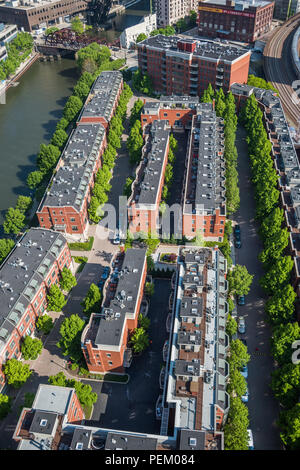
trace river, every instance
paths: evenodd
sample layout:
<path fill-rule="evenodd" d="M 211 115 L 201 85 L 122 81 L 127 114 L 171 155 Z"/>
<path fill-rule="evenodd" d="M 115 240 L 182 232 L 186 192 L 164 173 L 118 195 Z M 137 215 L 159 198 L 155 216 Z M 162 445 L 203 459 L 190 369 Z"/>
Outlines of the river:
<path fill-rule="evenodd" d="M 36 62 L 20 79 L 18 86 L 9 89 L 6 98 L 6 104 L 0 104 L 0 223 L 3 223 L 3 216 L 8 207 L 14 206 L 19 195 L 30 195 L 30 191 L 26 185 L 27 174 L 36 169 L 35 161 L 41 143 L 49 143 L 57 122 L 61 116 L 64 105 L 71 93 L 78 78 L 75 61 L 70 59 L 62 59 L 61 61 L 49 62 Z M 149 0 L 142 0 L 120 15 L 114 18 L 114 29 L 107 31 L 108 35 L 118 37 L 123 28 L 137 23 L 140 19 L 142 13 L 147 14 Z"/>

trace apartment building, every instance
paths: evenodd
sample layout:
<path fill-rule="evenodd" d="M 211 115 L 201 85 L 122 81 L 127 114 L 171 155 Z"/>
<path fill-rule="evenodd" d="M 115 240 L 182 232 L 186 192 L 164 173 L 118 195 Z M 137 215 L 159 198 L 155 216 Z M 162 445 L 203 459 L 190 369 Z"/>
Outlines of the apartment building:
<path fill-rule="evenodd" d="M 7 0 L 0 5 L 0 18 L 4 23 L 15 24 L 20 28 L 18 29 L 24 28 L 25 31 L 30 32 L 34 30 L 64 22 L 70 15 L 74 15 L 87 10 L 87 3 L 83 0 Z"/>
<path fill-rule="evenodd" d="M 251 0 L 247 2 L 241 0 L 237 1 L 233 0 L 222 0 L 202 1 L 200 0 L 198 10 L 199 14 L 198 19 L 198 23 L 199 27 L 198 32 L 200 36 L 204 36 L 214 38 L 218 37 L 227 40 L 235 40 L 250 43 L 254 42 L 262 35 L 268 32 L 271 26 L 274 8 L 274 1 L 256 0 Z"/>
<path fill-rule="evenodd" d="M 119 103 L 119 99 L 123 89 L 123 80 L 121 72 L 117 71 L 103 71 L 96 80 L 78 118 L 78 123 L 101 123 L 107 131 L 108 130 L 109 124 Z"/>
<path fill-rule="evenodd" d="M 280 191 L 280 205 L 284 211 L 285 224 L 290 234 L 289 245 L 289 253 L 292 257 L 294 261 L 294 266 L 292 274 L 292 281 L 299 298 L 300 296 L 300 166 L 299 161 L 280 100 L 276 93 L 270 90 L 265 90 L 245 85 L 235 84 L 230 88 L 236 98 L 239 109 L 251 94 L 254 94 L 263 112 L 264 122 L 268 137 L 272 144 L 272 156 L 274 160 L 274 165 L 279 177 L 278 182 L 278 188 Z"/>
<path fill-rule="evenodd" d="M 300 11 L 300 4 L 299 0 L 275 0 L 274 13 L 274 19 L 277 19 L 285 21 Z"/>
<path fill-rule="evenodd" d="M 107 144 L 106 138 L 110 121 L 118 104 L 123 87 L 123 81 L 121 72 L 103 72 L 96 80 L 83 108 L 75 130 L 71 134 L 57 166 L 57 171 L 50 182 L 47 190 L 37 210 L 39 225 L 44 228 L 50 228 L 61 232 L 73 238 L 85 238 L 89 226 L 88 217 L 88 208 L 97 171 L 102 165 L 101 159 Z"/>
<path fill-rule="evenodd" d="M 87 432 L 82 432 L 80 437 L 79 428 L 73 437 L 73 441 L 64 440 L 62 429 L 69 424 L 80 424 L 84 418 L 84 413 L 77 396 L 74 388 L 40 384 L 38 389 L 32 407 L 30 408 L 23 408 L 14 433 L 13 439 L 18 442 L 18 450 L 70 450 L 84 450 L 84 444 L 88 439 Z"/>
<path fill-rule="evenodd" d="M 7 47 L 12 40 L 15 39 L 18 33 L 18 29 L 16 25 L 5 25 L 2 23 L 0 23 L 0 62 L 6 60 L 8 56 L 7 55 Z"/>
<path fill-rule="evenodd" d="M 0 301 L 1 305 L 0 322 L 0 390 L 5 385 L 5 378 L 1 367 L 8 359 L 21 357 L 21 350 L 20 346 L 23 338 L 34 333 L 36 320 L 47 310 L 47 291 L 54 284 L 59 284 L 61 270 L 65 267 L 73 269 L 72 260 L 66 239 L 59 233 L 48 230 L 31 228 L 17 243 L 15 247 L 4 261 L 0 267 Z"/>
<path fill-rule="evenodd" d="M 185 175 L 182 205 L 183 214 L 182 229 L 183 235 L 188 238 L 194 238 L 199 232 L 206 240 L 213 240 L 222 241 L 224 235 L 224 231 L 226 219 L 226 213 L 225 162 L 223 154 L 224 150 L 224 124 L 222 119 L 217 117 L 211 103 L 200 103 L 197 107 L 197 114 L 193 115 L 191 132 L 189 134 L 187 162 L 187 166 Z"/>
<path fill-rule="evenodd" d="M 149 38 L 137 44 L 139 69 L 144 73 L 148 73 L 152 81 L 154 90 L 165 95 L 177 95 L 200 96 L 210 83 L 215 90 L 222 87 L 224 91 L 228 91 L 231 85 L 236 82 L 241 83 L 247 83 L 251 51 L 241 47 L 229 45 L 214 41 L 206 41 L 193 38 L 185 38 L 174 36 L 157 35 Z"/>
<path fill-rule="evenodd" d="M 176 24 L 178 20 L 190 15 L 190 11 L 197 11 L 198 7 L 198 0 L 155 0 L 154 3 L 155 9 L 157 16 L 157 27 L 163 27 Z"/>
<path fill-rule="evenodd" d="M 183 96 L 175 96 L 177 95 L 166 96 L 162 95 L 159 102 L 145 102 L 141 115 L 141 124 L 144 129 L 149 124 L 156 120 L 165 120 L 167 126 L 176 131 L 179 130 L 191 129 L 192 118 L 196 113 L 196 108 L 199 103 L 199 97 Z"/>
<path fill-rule="evenodd" d="M 168 161 L 169 143 L 169 132 L 166 121 L 162 120 L 155 120 L 151 125 L 149 134 L 145 135 L 145 142 L 141 162 L 136 171 L 136 178 L 132 186 L 132 194 L 128 201 L 128 213 L 129 229 L 131 233 L 142 232 L 147 233 L 154 233 L 158 230 L 159 216 L 159 208 L 164 180 L 165 169 Z"/>
<path fill-rule="evenodd" d="M 229 366 L 226 360 L 229 343 L 229 339 L 225 331 L 228 308 L 226 297 L 228 287 L 226 279 L 227 263 L 221 252 L 217 248 L 187 247 L 180 247 L 179 259 L 175 289 L 175 300 L 173 304 L 173 319 L 170 335 L 168 356 L 166 368 L 167 374 L 162 402 L 163 406 L 161 424 L 161 435 L 166 435 L 171 422 L 174 428 L 174 435 L 179 433 L 182 449 L 204 447 L 206 442 L 207 448 L 217 448 L 223 444 L 217 439 L 222 439 L 220 433 L 227 416 L 230 398 L 226 391 L 226 387 L 229 374 Z M 201 430 L 212 434 L 200 434 Z"/>
<path fill-rule="evenodd" d="M 115 294 L 112 299 L 108 300 L 108 306 L 104 306 L 100 314 L 93 313 L 88 324 L 83 331 L 81 341 L 82 345 L 82 349 L 89 371 L 96 373 L 105 373 L 109 372 L 120 373 L 124 373 L 124 368 L 130 365 L 132 355 L 132 351 L 128 345 L 128 341 L 130 334 L 137 326 L 147 272 L 146 249 L 128 249 L 125 254 L 122 267 Z M 107 303 L 105 298 L 103 305 Z"/>

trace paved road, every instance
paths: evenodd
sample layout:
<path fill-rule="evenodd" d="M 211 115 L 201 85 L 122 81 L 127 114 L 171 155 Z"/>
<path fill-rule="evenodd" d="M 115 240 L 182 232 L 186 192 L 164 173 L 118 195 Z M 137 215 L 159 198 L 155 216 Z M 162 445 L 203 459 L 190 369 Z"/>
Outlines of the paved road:
<path fill-rule="evenodd" d="M 163 365 L 162 352 L 164 342 L 168 337 L 166 330 L 166 320 L 168 312 L 168 302 L 170 291 L 170 280 L 157 279 L 155 283 L 155 292 L 150 302 L 150 306 L 148 315 L 151 321 L 149 336 L 152 342 L 148 349 L 140 356 L 134 358 L 132 364 L 128 370 L 131 379 L 128 384 L 89 382 L 93 389 L 99 396 L 98 402 L 94 405 L 92 420 L 85 422 L 90 425 L 137 432 L 160 433 L 160 422 L 155 419 L 155 409 L 156 401 L 161 391 L 159 387 L 159 377 L 161 366 Z"/>
<path fill-rule="evenodd" d="M 245 336 L 251 358 L 248 369 L 249 369 L 248 382 L 250 395 L 248 404 L 250 419 L 250 426 L 253 432 L 255 448 L 259 450 L 269 450 L 282 449 L 279 433 L 276 423 L 279 410 L 278 403 L 273 397 L 269 386 L 270 380 L 270 374 L 273 368 L 273 362 L 270 352 L 269 340 L 270 336 L 270 329 L 265 322 L 264 307 L 265 295 L 258 282 L 263 273 L 262 266 L 257 256 L 262 249 L 262 244 L 257 234 L 258 227 L 254 220 L 255 212 L 255 204 L 253 190 L 250 179 L 250 167 L 245 138 L 246 134 L 244 129 L 239 128 L 237 136 L 238 163 L 239 181 L 241 202 L 240 208 L 235 215 L 235 220 L 241 225 L 241 234 L 243 245 L 241 249 L 236 249 L 236 263 L 246 265 L 248 270 L 254 277 L 250 292 L 246 297 L 246 305 L 238 307 L 238 315 L 245 315 L 247 330 Z"/>

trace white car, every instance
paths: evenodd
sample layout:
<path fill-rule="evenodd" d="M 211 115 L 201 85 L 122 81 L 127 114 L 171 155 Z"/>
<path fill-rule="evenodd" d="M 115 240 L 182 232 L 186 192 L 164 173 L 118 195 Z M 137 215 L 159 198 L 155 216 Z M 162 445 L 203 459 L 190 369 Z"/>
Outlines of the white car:
<path fill-rule="evenodd" d="M 252 430 L 250 429 L 247 430 L 248 434 L 248 446 L 249 450 L 254 450 L 254 444 Z"/>

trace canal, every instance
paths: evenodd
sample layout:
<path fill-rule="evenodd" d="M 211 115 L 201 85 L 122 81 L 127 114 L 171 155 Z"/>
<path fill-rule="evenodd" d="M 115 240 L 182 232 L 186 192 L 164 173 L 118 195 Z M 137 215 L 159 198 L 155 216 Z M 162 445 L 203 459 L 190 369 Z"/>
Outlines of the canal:
<path fill-rule="evenodd" d="M 8 90 L 6 98 L 6 104 L 0 104 L 0 224 L 2 224 L 4 214 L 8 207 L 14 206 L 19 195 L 30 195 L 30 191 L 26 185 L 27 174 L 36 169 L 35 161 L 41 143 L 49 143 L 57 122 L 61 116 L 64 105 L 71 93 L 78 78 L 75 61 L 70 59 L 62 59 L 61 61 L 49 62 L 37 62 L 21 77 L 18 85 Z M 118 38 L 123 28 L 139 23 L 143 15 L 149 13 L 149 0 L 141 0 L 121 14 L 113 18 L 111 28 L 105 32 L 109 38 Z"/>

